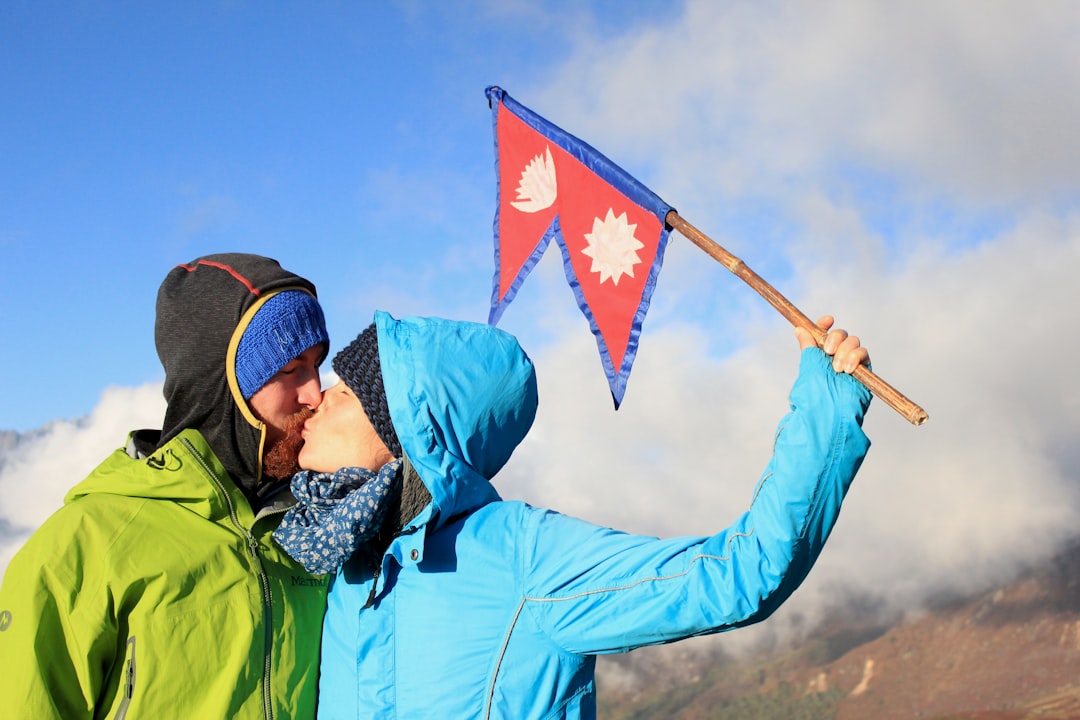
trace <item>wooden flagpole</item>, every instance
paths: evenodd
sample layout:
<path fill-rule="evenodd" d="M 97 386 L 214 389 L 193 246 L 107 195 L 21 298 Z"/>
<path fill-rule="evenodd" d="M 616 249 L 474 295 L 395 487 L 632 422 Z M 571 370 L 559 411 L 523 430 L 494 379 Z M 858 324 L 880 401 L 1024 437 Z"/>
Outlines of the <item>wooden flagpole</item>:
<path fill-rule="evenodd" d="M 773 287 L 743 262 L 671 210 L 665 218 L 666 224 L 675 229 L 749 285 L 777 310 L 794 326 L 804 328 L 812 333 L 819 345 L 823 344 L 826 334 L 804 314 Z M 875 374 L 864 365 L 860 365 L 852 375 L 874 394 L 916 426 L 921 425 L 927 421 L 928 413 Z"/>

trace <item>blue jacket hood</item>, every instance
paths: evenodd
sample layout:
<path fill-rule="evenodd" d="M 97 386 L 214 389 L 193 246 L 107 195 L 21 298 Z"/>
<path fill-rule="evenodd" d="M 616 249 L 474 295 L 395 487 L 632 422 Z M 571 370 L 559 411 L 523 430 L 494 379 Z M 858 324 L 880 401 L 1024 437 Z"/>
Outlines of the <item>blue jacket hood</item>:
<path fill-rule="evenodd" d="M 532 426 L 538 403 L 535 369 L 515 337 L 487 324 L 418 317 L 398 319 L 380 310 L 375 315 L 381 371 L 390 416 L 404 452 L 432 495 L 433 504 L 415 520 L 422 525 L 434 517 L 437 524 L 499 498 L 490 481 L 504 465 Z"/>

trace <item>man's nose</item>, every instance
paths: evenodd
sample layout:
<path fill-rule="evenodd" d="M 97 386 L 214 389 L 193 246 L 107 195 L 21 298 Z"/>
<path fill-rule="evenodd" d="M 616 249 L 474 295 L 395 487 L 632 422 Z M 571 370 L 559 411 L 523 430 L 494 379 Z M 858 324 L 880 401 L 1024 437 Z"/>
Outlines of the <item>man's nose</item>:
<path fill-rule="evenodd" d="M 301 385 L 299 392 L 299 403 L 313 410 L 318 408 L 322 401 L 323 397 L 320 381 L 317 374 Z"/>

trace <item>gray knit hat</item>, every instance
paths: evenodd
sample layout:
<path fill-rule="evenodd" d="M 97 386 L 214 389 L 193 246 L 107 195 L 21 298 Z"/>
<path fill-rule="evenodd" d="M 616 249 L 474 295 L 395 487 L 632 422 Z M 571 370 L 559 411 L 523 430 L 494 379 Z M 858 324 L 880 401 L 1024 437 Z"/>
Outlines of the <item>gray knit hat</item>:
<path fill-rule="evenodd" d="M 395 458 L 402 458 L 402 449 L 390 416 L 380 366 L 376 325 L 371 324 L 333 358 L 332 365 L 334 371 L 359 399 L 366 414 L 380 438 Z"/>

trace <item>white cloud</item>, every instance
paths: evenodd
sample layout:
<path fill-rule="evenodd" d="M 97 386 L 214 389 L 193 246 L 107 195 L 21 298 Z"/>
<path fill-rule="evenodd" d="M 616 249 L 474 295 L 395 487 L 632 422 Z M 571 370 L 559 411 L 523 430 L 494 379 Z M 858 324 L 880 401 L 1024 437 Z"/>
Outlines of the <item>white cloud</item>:
<path fill-rule="evenodd" d="M 63 499 L 68 490 L 80 481 L 113 450 L 124 445 L 129 431 L 144 427 L 160 427 L 165 408 L 160 384 L 156 383 L 133 388 L 111 387 L 106 389 L 91 415 L 79 421 L 57 421 L 24 438 L 0 466 L 0 519 L 16 531 L 15 536 L 0 536 L 0 574 L 25 538 L 24 531 L 35 528 L 64 503 Z"/>
<path fill-rule="evenodd" d="M 1080 119 L 1080 100 L 1074 90 L 1080 74 L 1080 53 L 1072 39 L 1080 32 L 1080 7 L 1063 0 L 1033 6 L 1014 3 L 918 2 L 900 3 L 829 0 L 815 3 L 751 2 L 688 1 L 685 14 L 665 24 L 611 40 L 586 43 L 535 99 L 571 131 L 584 136 L 619 162 L 656 163 L 655 180 L 673 204 L 708 208 L 728 194 L 782 196 L 787 188 L 815 182 L 847 165 L 884 169 L 930 196 L 945 194 L 967 203 L 1057 200 L 1080 184 L 1080 145 L 1069 140 Z"/>
<path fill-rule="evenodd" d="M 1067 364 L 1059 361 L 1080 351 L 1080 342 L 1069 330 L 1077 316 L 1071 276 L 1080 265 L 1080 216 L 1057 218 L 1038 215 L 1025 218 L 1017 228 L 977 248 L 952 256 L 928 244 L 918 248 L 889 273 L 862 272 L 847 278 L 857 295 L 871 301 L 854 308 L 853 326 L 865 327 L 880 373 L 924 403 L 931 415 L 930 423 L 916 430 L 895 421 L 880 403 L 868 423 L 875 443 L 866 471 L 848 505 L 836 545 L 830 549 L 830 574 L 852 573 L 867 589 L 884 588 L 899 602 L 917 601 L 935 589 L 965 590 L 991 579 L 1002 579 L 1019 564 L 1044 556 L 1080 529 L 1080 495 L 1071 450 L 1080 422 L 1080 391 Z M 836 257 L 817 259 L 799 269 L 800 274 L 826 278 Z M 828 283 L 819 283 L 809 304 L 832 305 Z"/>

